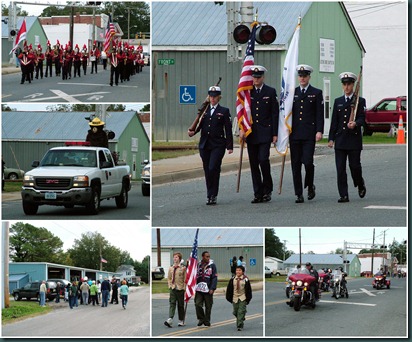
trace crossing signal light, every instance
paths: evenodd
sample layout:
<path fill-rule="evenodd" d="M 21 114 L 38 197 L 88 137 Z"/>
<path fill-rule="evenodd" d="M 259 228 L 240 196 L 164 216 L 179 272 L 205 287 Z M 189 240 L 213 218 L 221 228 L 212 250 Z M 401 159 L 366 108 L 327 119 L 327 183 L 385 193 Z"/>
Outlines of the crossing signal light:
<path fill-rule="evenodd" d="M 236 27 L 233 33 L 234 39 L 238 44 L 244 44 L 249 41 L 248 40 L 250 35 L 250 30 L 248 26 L 242 24 Z"/>
<path fill-rule="evenodd" d="M 256 41 L 258 44 L 265 45 L 271 44 L 276 38 L 276 30 L 270 25 L 262 25 L 257 28 L 256 33 Z M 243 44 L 247 43 L 250 35 L 250 30 L 248 26 L 241 24 L 236 27 L 233 32 L 234 40 L 239 44 Z"/>
<path fill-rule="evenodd" d="M 259 44 L 266 45 L 271 44 L 276 38 L 276 31 L 273 26 L 268 25 L 264 25 L 259 27 L 256 32 L 256 40 Z"/>
<path fill-rule="evenodd" d="M 16 31 L 15 30 L 11 30 L 10 32 L 10 36 L 15 36 L 16 35 Z"/>

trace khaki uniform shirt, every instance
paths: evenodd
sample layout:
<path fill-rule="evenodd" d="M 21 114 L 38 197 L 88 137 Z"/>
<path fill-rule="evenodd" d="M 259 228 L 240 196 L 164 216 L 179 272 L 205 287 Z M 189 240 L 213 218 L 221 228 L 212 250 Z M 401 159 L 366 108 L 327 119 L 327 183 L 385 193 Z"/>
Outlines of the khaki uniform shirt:
<path fill-rule="evenodd" d="M 240 299 L 240 301 L 244 301 L 246 300 L 245 287 L 245 277 L 242 275 L 240 278 L 236 277 L 234 278 L 233 285 L 234 289 L 233 294 L 233 303 L 237 303 Z M 240 280 L 239 283 L 239 290 L 237 285 L 237 283 L 238 285 L 238 279 Z"/>
<path fill-rule="evenodd" d="M 181 265 L 176 267 L 175 275 L 173 280 L 173 274 L 175 269 L 174 265 L 170 267 L 168 273 L 168 286 L 170 289 L 183 290 L 185 289 L 186 269 L 185 265 L 184 267 Z"/>

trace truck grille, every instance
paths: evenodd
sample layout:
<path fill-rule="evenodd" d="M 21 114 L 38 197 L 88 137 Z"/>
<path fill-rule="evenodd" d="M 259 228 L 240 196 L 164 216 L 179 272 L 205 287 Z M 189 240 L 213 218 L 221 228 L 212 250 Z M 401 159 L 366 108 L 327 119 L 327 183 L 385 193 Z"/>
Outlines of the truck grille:
<path fill-rule="evenodd" d="M 38 189 L 59 189 L 63 190 L 66 189 L 70 189 L 71 183 L 71 178 L 64 178 L 44 177 L 40 177 L 35 179 L 36 187 Z"/>

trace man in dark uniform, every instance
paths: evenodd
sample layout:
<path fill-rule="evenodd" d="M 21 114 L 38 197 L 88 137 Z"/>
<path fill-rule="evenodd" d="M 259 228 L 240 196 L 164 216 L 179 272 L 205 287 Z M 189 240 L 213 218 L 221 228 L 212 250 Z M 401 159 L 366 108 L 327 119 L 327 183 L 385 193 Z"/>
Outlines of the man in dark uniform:
<path fill-rule="evenodd" d="M 254 86 L 250 93 L 251 101 L 252 130 L 246 139 L 250 165 L 254 192 L 254 198 L 251 203 L 270 202 L 273 189 L 273 183 L 271 174 L 269 157 L 271 144 L 275 144 L 277 140 L 278 130 L 279 106 L 275 89 L 264 84 L 264 72 L 268 70 L 262 66 L 255 65 L 251 67 Z M 244 139 L 244 132 L 240 130 L 240 138 Z"/>
<path fill-rule="evenodd" d="M 349 166 L 355 187 L 358 187 L 358 193 L 361 199 L 366 195 L 366 189 L 364 180 L 362 176 L 361 157 L 361 150 L 363 149 L 361 128 L 365 121 L 366 100 L 360 96 L 356 115 L 353 121 L 350 120 L 351 110 L 351 105 L 355 106 L 354 85 L 357 79 L 356 75 L 350 72 L 344 72 L 339 75 L 344 93 L 345 94 L 335 100 L 333 109 L 331 125 L 329 133 L 329 141 L 328 145 L 330 148 L 335 147 L 335 160 L 337 172 L 337 179 L 338 189 L 340 197 L 338 201 L 340 203 L 349 202 L 347 177 L 346 168 L 346 160 L 349 159 Z"/>
<path fill-rule="evenodd" d="M 311 71 L 313 73 L 313 68 L 308 65 L 297 65 L 298 76 L 300 85 L 295 90 L 292 114 L 292 131 L 289 138 L 290 142 L 291 162 L 295 195 L 297 196 L 295 203 L 304 203 L 301 168 L 302 170 L 302 163 L 305 167 L 305 175 L 304 188 L 308 187 L 308 200 L 312 200 L 315 196 L 314 173 L 314 164 L 313 159 L 316 142 L 322 138 L 324 126 L 324 107 L 322 91 L 314 87 L 309 84 Z"/>
<path fill-rule="evenodd" d="M 318 272 L 314 269 L 312 264 L 309 262 L 307 262 L 306 265 L 305 264 L 307 270 L 309 271 L 310 275 L 314 276 L 316 280 L 310 286 L 310 290 L 313 294 L 316 300 L 319 300 L 319 276 Z"/>
<path fill-rule="evenodd" d="M 233 153 L 233 147 L 232 124 L 229 109 L 225 107 L 220 106 L 219 102 L 221 98 L 221 89 L 217 86 L 211 86 L 208 92 L 210 103 L 209 108 L 204 115 L 198 127 L 197 132 L 188 130 L 188 135 L 191 137 L 201 129 L 201 135 L 199 143 L 199 150 L 203 163 L 203 167 L 205 175 L 207 191 L 207 205 L 213 205 L 217 204 L 217 199 L 222 161 L 226 148 L 229 154 Z"/>

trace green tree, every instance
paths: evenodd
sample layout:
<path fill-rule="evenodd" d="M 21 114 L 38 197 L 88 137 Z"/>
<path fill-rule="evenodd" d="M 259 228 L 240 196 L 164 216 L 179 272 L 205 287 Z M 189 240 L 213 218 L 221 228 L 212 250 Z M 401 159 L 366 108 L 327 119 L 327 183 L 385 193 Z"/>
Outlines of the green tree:
<path fill-rule="evenodd" d="M 338 248 L 334 251 L 330 251 L 329 254 L 343 254 L 344 250 L 342 248 Z M 347 250 L 347 254 L 353 254 L 353 252 L 349 250 Z"/>
<path fill-rule="evenodd" d="M 27 11 L 23 10 L 21 7 L 17 6 L 16 8 L 16 12 L 17 16 L 27 16 L 29 15 Z M 9 9 L 7 5 L 3 3 L 1 5 L 2 16 L 8 16 L 9 14 Z"/>
<path fill-rule="evenodd" d="M 95 112 L 96 110 L 96 105 L 94 104 L 86 104 L 78 103 L 80 104 L 75 104 L 71 105 L 71 111 L 76 112 Z"/>
<path fill-rule="evenodd" d="M 394 240 L 392 244 L 389 245 L 389 252 L 391 253 L 392 257 L 396 257 L 396 260 L 397 258 L 399 264 L 406 264 L 407 256 L 407 242 L 408 241 L 404 240 L 400 242 Z"/>
<path fill-rule="evenodd" d="M 137 275 L 141 277 L 142 282 L 147 283 L 149 283 L 150 279 L 149 274 L 150 260 L 150 256 L 146 256 L 142 261 L 143 262 L 135 261 L 133 265 Z"/>
<path fill-rule="evenodd" d="M 114 112 L 125 111 L 126 107 L 125 105 L 119 104 L 112 104 L 107 107 L 106 111 L 112 111 Z"/>
<path fill-rule="evenodd" d="M 62 249 L 63 243 L 61 239 L 53 234 L 45 228 L 40 227 L 40 228 L 34 226 L 30 224 L 26 224 L 19 222 L 11 226 L 10 231 L 10 259 L 15 262 L 59 262 L 59 256 L 63 253 Z"/>
<path fill-rule="evenodd" d="M 311 255 L 317 254 L 313 251 L 309 251 L 305 254 L 313 254 Z"/>
<path fill-rule="evenodd" d="M 2 112 L 7 111 L 13 111 L 13 108 L 9 107 L 8 105 L 2 104 L 1 106 L 1 110 Z"/>
<path fill-rule="evenodd" d="M 265 256 L 269 256 L 278 258 L 282 260 L 283 260 L 284 256 L 284 245 L 276 235 L 274 229 L 267 229 L 269 228 L 265 229 Z"/>
<path fill-rule="evenodd" d="M 142 109 L 141 108 L 141 112 L 150 112 L 150 103 L 145 105 L 144 105 Z"/>
<path fill-rule="evenodd" d="M 130 259 L 130 255 L 129 253 L 111 245 L 99 232 L 88 232 L 82 234 L 80 239 L 75 240 L 72 248 L 69 249 L 68 252 L 75 266 L 80 267 L 96 269 L 100 269 L 100 257 L 102 256 L 108 262 L 103 264 L 103 269 L 108 271 L 115 272 L 120 265 L 127 263 Z"/>
<path fill-rule="evenodd" d="M 67 104 L 58 104 L 56 105 L 52 105 L 46 106 L 46 111 L 53 112 L 70 112 L 71 110 L 71 105 Z"/>

